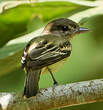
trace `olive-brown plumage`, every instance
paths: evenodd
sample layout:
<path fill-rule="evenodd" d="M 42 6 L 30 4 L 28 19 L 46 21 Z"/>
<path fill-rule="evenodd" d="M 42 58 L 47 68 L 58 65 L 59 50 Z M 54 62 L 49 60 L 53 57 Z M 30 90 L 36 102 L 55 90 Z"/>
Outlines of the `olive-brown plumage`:
<path fill-rule="evenodd" d="M 51 75 L 53 79 L 54 83 L 54 84 L 58 84 L 57 83 L 52 73 L 52 71 L 56 70 L 59 65 L 59 64 L 64 63 L 69 56 L 70 56 L 72 48 L 71 42 L 70 42 L 74 35 L 79 33 L 88 31 L 88 29 L 86 28 L 80 28 L 77 23 L 76 23 L 71 20 L 65 18 L 61 18 L 52 21 L 46 25 L 41 35 L 34 38 L 29 42 L 24 51 L 22 58 L 22 67 L 25 68 L 27 74 L 26 75 L 26 79 L 24 92 L 24 96 L 28 97 L 35 96 L 39 90 L 39 85 L 38 83 L 40 78 L 40 74 L 47 72 L 47 71 L 50 72 Z"/>

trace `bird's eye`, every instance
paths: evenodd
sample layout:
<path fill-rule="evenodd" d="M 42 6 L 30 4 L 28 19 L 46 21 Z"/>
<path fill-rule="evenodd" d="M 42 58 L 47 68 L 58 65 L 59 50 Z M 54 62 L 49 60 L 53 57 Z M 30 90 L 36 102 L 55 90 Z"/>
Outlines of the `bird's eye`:
<path fill-rule="evenodd" d="M 63 26 L 59 25 L 58 28 L 60 30 L 64 31 L 68 31 L 69 30 L 68 26 Z"/>
<path fill-rule="evenodd" d="M 64 31 L 68 31 L 68 26 L 63 26 L 62 29 Z"/>

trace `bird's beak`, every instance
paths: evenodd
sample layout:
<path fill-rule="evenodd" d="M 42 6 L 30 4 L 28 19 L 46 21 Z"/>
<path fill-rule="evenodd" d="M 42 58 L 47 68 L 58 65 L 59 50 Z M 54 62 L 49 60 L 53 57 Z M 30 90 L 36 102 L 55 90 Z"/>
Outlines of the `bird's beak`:
<path fill-rule="evenodd" d="M 80 27 L 78 31 L 75 33 L 79 34 L 80 33 L 84 33 L 89 31 L 91 31 L 87 28 Z"/>

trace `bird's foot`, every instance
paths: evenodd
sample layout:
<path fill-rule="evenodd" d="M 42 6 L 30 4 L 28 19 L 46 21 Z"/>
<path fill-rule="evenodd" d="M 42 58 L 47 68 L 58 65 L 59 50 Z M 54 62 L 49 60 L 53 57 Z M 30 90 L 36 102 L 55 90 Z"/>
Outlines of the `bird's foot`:
<path fill-rule="evenodd" d="M 58 86 L 59 85 L 58 82 L 55 81 L 54 84 L 54 86 Z"/>

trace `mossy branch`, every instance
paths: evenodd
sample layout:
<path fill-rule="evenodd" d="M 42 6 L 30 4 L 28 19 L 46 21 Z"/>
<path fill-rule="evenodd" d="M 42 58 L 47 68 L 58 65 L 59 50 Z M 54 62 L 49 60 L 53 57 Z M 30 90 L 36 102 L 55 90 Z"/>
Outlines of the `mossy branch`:
<path fill-rule="evenodd" d="M 102 101 L 103 101 L 103 79 L 97 79 L 99 80 L 95 80 L 80 82 L 70 84 L 62 85 L 57 86 L 48 88 L 47 89 L 43 89 L 34 97 L 28 98 L 30 99 L 25 99 L 18 93 L 0 93 L 0 103 L 1 105 L 0 110 L 4 109 L 11 110 L 44 110 L 60 108 L 71 106 L 84 104 L 97 102 Z"/>

